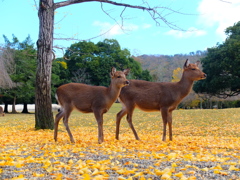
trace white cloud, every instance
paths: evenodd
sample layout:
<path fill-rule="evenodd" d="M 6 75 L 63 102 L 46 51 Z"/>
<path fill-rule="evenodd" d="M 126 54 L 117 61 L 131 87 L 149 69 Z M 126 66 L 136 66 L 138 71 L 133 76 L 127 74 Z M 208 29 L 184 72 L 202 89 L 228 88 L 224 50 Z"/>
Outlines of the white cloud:
<path fill-rule="evenodd" d="M 143 29 L 147 29 L 153 26 L 150 24 L 143 24 L 142 27 Z"/>
<path fill-rule="evenodd" d="M 121 28 L 121 26 L 117 24 L 113 25 L 115 24 L 111 24 L 107 22 L 94 21 L 93 26 L 100 27 L 100 33 L 103 34 L 104 34 L 105 38 L 112 38 L 114 36 L 128 33 L 130 31 L 135 31 L 139 29 L 140 28 L 136 25 L 132 24 L 124 24 Z"/>
<path fill-rule="evenodd" d="M 179 38 L 184 38 L 195 37 L 202 36 L 206 34 L 206 31 L 195 29 L 197 28 L 192 27 L 190 28 L 186 31 L 171 30 L 166 33 L 168 35 L 169 35 Z"/>
<path fill-rule="evenodd" d="M 217 25 L 216 33 L 220 35 L 224 40 L 226 37 L 224 32 L 227 27 L 231 26 L 235 23 L 239 21 L 240 5 L 240 0 L 226 0 L 222 1 L 218 0 L 202 0 L 199 5 L 198 10 L 200 14 L 199 21 L 199 22 L 207 27 L 211 27 Z"/>

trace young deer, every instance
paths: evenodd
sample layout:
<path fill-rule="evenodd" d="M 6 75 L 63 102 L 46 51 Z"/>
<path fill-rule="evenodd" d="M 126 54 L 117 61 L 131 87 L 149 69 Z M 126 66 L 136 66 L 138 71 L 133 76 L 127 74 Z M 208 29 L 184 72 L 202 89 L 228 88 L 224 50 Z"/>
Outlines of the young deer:
<path fill-rule="evenodd" d="M 199 80 L 207 78 L 205 73 L 204 73 L 198 68 L 199 62 L 195 64 L 189 64 L 188 60 L 186 60 L 181 80 L 178 82 L 149 82 L 141 80 L 131 80 L 129 86 L 122 88 L 119 98 L 122 104 L 122 110 L 117 114 L 116 121 L 116 139 L 119 139 L 119 132 L 120 122 L 123 116 L 127 114 L 127 119 L 128 123 L 134 134 L 136 139 L 139 140 L 138 135 L 132 123 L 132 117 L 135 106 L 136 107 L 144 111 L 150 112 L 151 111 L 160 111 L 162 116 L 163 122 L 163 135 L 162 140 L 166 142 L 166 127 L 168 123 L 170 140 L 172 140 L 172 112 L 178 105 L 185 96 L 187 96 L 192 88 L 193 82 Z"/>
<path fill-rule="evenodd" d="M 111 76 L 111 83 L 109 87 L 97 86 L 92 86 L 84 84 L 76 83 L 71 83 L 63 85 L 58 88 L 56 92 L 56 97 L 58 101 L 61 106 L 60 112 L 56 115 L 54 127 L 54 138 L 57 142 L 58 125 L 61 118 L 63 117 L 63 121 L 71 141 L 73 143 L 75 142 L 69 127 L 68 124 L 68 119 L 71 113 L 74 108 L 78 110 L 83 113 L 89 113 L 93 112 L 97 121 L 98 125 L 98 142 L 101 143 L 104 141 L 103 130 L 103 114 L 107 112 L 118 97 L 122 88 L 123 87 L 129 84 L 129 82 L 126 78 L 126 76 L 129 72 L 129 68 L 123 71 L 117 71 L 113 67 L 110 74 Z"/>

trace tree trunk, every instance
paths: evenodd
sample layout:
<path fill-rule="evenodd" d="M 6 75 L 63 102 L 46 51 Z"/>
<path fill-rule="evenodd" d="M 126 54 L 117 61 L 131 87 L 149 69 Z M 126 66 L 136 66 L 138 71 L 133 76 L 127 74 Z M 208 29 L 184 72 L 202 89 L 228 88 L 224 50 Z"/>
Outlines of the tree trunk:
<path fill-rule="evenodd" d="M 16 106 L 16 97 L 14 97 L 12 107 L 12 113 L 17 113 L 16 108 L 15 104 Z"/>
<path fill-rule="evenodd" d="M 202 99 L 200 99 L 200 109 L 203 109 L 202 103 Z"/>
<path fill-rule="evenodd" d="M 53 129 L 54 120 L 53 119 L 51 93 L 51 74 L 53 55 L 53 36 L 54 14 L 54 5 L 53 0 L 40 0 L 38 16 L 39 16 L 39 37 L 37 43 L 37 57 L 38 63 L 36 74 L 36 83 L 35 106 L 35 129 Z"/>
<path fill-rule="evenodd" d="M 23 105 L 23 109 L 21 113 L 30 113 L 28 112 L 27 103 L 24 103 Z"/>
<path fill-rule="evenodd" d="M 3 103 L 5 104 L 4 109 L 4 113 L 9 113 L 8 110 L 8 103 Z"/>

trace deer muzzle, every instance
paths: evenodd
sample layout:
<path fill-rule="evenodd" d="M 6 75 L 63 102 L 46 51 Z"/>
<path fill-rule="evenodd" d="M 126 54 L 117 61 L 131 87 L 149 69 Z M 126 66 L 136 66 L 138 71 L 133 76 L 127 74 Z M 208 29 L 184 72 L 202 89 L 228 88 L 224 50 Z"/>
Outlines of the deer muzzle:
<path fill-rule="evenodd" d="M 129 81 L 125 81 L 125 85 L 129 85 L 131 83 Z"/>
<path fill-rule="evenodd" d="M 204 73 L 202 79 L 206 79 L 207 78 L 207 74 Z"/>

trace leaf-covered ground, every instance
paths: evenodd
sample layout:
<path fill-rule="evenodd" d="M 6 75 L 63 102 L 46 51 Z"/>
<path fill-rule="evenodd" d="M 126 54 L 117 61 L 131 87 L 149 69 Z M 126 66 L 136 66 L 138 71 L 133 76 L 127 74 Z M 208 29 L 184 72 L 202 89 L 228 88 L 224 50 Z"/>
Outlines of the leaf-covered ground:
<path fill-rule="evenodd" d="M 124 117 L 122 121 L 120 132 L 120 140 L 115 140 L 115 115 L 120 109 L 120 105 L 116 103 L 104 117 L 104 131 L 105 141 L 102 145 L 97 143 L 97 126 L 93 114 L 83 114 L 76 112 L 72 113 L 69 124 L 76 141 L 75 145 L 70 143 L 69 138 L 61 120 L 58 136 L 58 143 L 53 142 L 53 130 L 34 130 L 34 114 L 25 115 L 21 114 L 8 114 L 4 117 L 0 117 L 0 179 L 30 179 L 35 180 L 64 179 L 68 180 L 85 179 L 85 180 L 94 179 L 98 180 L 105 179 L 118 180 L 125 179 L 154 179 L 208 180 L 215 179 L 219 180 L 232 179 L 240 179 L 240 109 L 206 110 L 175 110 L 173 116 L 173 141 L 162 142 L 162 122 L 160 113 L 145 113 L 139 110 L 135 110 L 133 123 L 142 141 L 136 141 Z"/>

